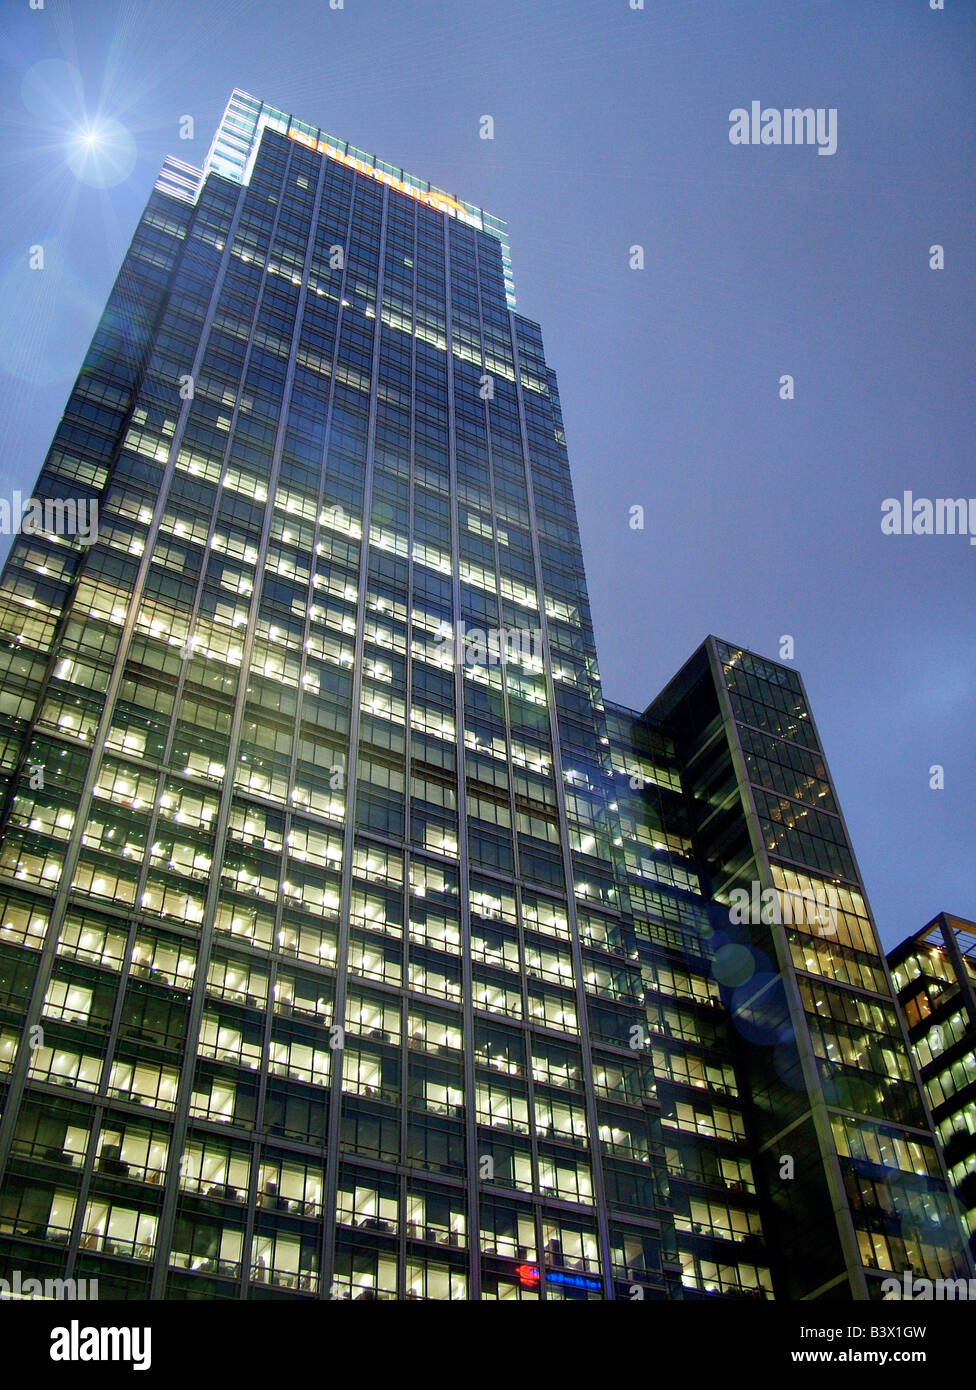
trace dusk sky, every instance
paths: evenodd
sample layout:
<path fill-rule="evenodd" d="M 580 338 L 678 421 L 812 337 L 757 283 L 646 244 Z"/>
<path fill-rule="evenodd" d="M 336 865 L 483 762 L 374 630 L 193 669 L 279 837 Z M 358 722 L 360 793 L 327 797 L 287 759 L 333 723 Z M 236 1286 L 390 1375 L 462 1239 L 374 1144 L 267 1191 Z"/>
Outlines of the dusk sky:
<path fill-rule="evenodd" d="M 165 154 L 199 165 L 235 85 L 509 220 L 519 312 L 541 323 L 548 357 L 558 375 L 606 698 L 643 708 L 710 631 L 776 659 L 791 635 L 883 941 L 889 948 L 942 910 L 976 918 L 976 546 L 962 535 L 882 535 L 884 499 L 974 497 L 974 322 L 976 318 L 976 5 L 964 0 L 800 0 L 646 0 L 642 11 L 625 0 L 387 0 L 280 0 L 43 0 L 1 0 L 0 260 L 0 493 L 30 492 L 91 335 Z M 730 111 L 761 107 L 835 109 L 837 147 L 731 144 Z M 96 119 L 116 140 L 113 166 L 80 165 L 70 137 Z M 29 270 L 29 247 L 45 245 L 44 272 Z M 795 400 L 780 399 L 780 377 L 794 377 Z M 944 247 L 944 270 L 930 269 L 931 246 Z M 494 140 L 478 138 L 483 115 L 494 118 Z M 178 138 L 183 116 L 193 116 L 195 139 Z M 630 528 L 630 508 L 644 507 L 644 530 Z M 932 766 L 944 768 L 944 790 L 929 787 Z M 644 269 L 631 269 L 631 247 L 642 246 Z"/>

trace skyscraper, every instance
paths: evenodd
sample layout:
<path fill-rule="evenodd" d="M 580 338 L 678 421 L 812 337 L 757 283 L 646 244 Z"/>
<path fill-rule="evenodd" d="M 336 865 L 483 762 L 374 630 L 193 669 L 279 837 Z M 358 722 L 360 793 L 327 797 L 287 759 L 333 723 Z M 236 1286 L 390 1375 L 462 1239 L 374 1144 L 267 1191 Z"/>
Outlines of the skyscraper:
<path fill-rule="evenodd" d="M 936 1137 L 944 1153 L 950 1180 L 961 1210 L 971 1252 L 976 1250 L 976 923 L 942 912 L 936 918 L 889 953 L 888 960 L 899 1004 L 908 1030 L 914 1056 L 932 1112 Z"/>
<path fill-rule="evenodd" d="M 804 692 L 794 672 L 710 638 L 643 715 L 602 702 L 557 386 L 536 325 L 515 313 L 505 225 L 485 211 L 236 91 L 202 170 L 168 160 L 140 222 L 33 493 L 55 528 L 22 527 L 0 581 L 4 797 L 0 819 L 0 1087 L 0 1260 L 29 1273 L 97 1279 L 103 1298 L 473 1298 L 866 1297 L 907 1261 L 941 1274 L 966 1263 L 940 1160 Z"/>

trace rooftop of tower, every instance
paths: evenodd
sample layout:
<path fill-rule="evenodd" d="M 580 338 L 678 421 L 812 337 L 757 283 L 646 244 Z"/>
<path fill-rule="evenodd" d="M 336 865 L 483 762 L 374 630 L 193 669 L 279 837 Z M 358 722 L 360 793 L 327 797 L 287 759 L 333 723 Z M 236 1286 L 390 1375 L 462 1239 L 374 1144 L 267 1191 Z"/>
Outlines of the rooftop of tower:
<path fill-rule="evenodd" d="M 261 101 L 247 93 L 234 88 L 201 170 L 174 158 L 168 158 L 156 186 L 172 196 L 195 202 L 204 177 L 212 171 L 237 183 L 247 185 L 264 128 L 269 128 L 353 169 L 497 239 L 501 243 L 507 302 L 511 309 L 516 304 L 507 225 L 503 220 L 404 170 Z"/>

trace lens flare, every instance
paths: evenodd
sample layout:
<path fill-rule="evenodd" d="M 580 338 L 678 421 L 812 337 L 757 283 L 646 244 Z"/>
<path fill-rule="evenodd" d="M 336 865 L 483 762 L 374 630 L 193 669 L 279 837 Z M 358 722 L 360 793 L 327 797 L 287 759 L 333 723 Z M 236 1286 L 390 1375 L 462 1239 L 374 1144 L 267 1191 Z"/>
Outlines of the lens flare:
<path fill-rule="evenodd" d="M 135 142 L 130 132 L 115 118 L 101 117 L 96 120 L 86 122 L 77 127 L 66 148 L 66 156 L 69 167 L 79 180 L 91 186 L 102 188 L 113 187 L 127 179 L 135 164 L 137 152 Z"/>

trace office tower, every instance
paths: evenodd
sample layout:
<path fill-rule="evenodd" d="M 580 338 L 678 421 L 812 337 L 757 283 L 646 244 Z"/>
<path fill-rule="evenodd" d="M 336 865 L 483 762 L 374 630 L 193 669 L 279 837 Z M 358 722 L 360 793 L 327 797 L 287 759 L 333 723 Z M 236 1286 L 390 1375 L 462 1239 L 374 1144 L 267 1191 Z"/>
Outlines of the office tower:
<path fill-rule="evenodd" d="M 655 741 L 659 752 L 636 769 L 643 805 L 636 808 L 631 783 L 618 778 L 618 804 L 629 798 L 628 893 L 643 965 L 671 1192 L 685 1283 L 701 1287 L 772 1285 L 778 1298 L 879 1298 L 884 1278 L 908 1268 L 927 1273 L 969 1270 L 961 1236 L 857 868 L 802 682 L 795 671 L 711 637 L 652 703 L 630 734 L 620 729 L 619 747 Z M 668 877 L 682 909 L 665 916 L 655 884 L 648 904 L 646 879 Z M 736 1262 L 716 1260 L 716 1226 L 737 1231 Z M 693 898 L 696 875 L 710 902 Z"/>
<path fill-rule="evenodd" d="M 17 535 L 0 583 L 2 722 L 0 1260 L 31 1274 L 97 1279 L 101 1297 L 547 1299 L 866 1296 L 869 1274 L 909 1259 L 940 1273 L 952 1265 L 946 1191 L 881 958 L 800 685 L 792 672 L 710 639 L 644 715 L 602 704 L 557 387 L 536 325 L 515 313 L 505 226 L 486 212 L 235 91 L 202 171 L 169 160 L 147 204 L 34 491 L 65 523 Z M 735 891 L 755 885 L 786 900 L 829 886 L 839 902 L 834 931 L 732 922 Z M 97 543 L 78 533 L 98 502 Z"/>
<path fill-rule="evenodd" d="M 943 912 L 888 954 L 888 964 L 933 1118 L 936 1138 L 942 1148 L 951 1185 L 959 1205 L 971 1252 L 976 1251 L 976 1030 L 976 923 Z"/>
<path fill-rule="evenodd" d="M 772 1298 L 774 1290 L 770 1251 L 764 1236 L 754 1139 L 747 1107 L 746 1079 L 734 1049 L 734 1031 L 713 966 L 717 934 L 728 911 L 710 901 L 696 858 L 681 758 L 674 736 L 651 716 L 606 703 L 620 843 L 623 847 L 622 906 L 627 954 L 639 961 L 645 1014 L 643 1036 L 650 1059 L 665 1169 L 665 1185 L 661 1203 L 673 1226 L 669 1256 L 681 1271 L 683 1297 Z"/>

